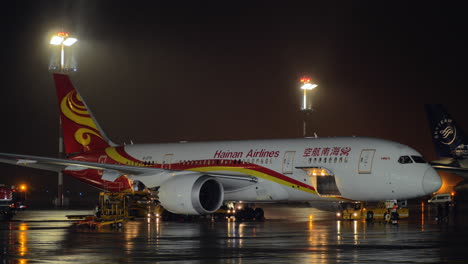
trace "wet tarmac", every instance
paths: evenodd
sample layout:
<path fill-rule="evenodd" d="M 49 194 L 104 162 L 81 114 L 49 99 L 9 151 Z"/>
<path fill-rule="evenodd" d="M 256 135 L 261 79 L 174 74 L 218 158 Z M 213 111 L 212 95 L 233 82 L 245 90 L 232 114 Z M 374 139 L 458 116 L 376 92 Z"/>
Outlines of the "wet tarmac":
<path fill-rule="evenodd" d="M 420 207 L 413 209 L 411 217 L 395 225 L 378 222 L 368 223 L 364 221 L 337 221 L 333 213 L 310 208 L 291 208 L 281 206 L 277 208 L 268 207 L 265 214 L 269 219 L 264 222 L 192 222 L 188 223 L 170 222 L 163 222 L 156 219 L 139 219 L 127 222 L 122 229 L 105 228 L 98 230 L 92 230 L 85 228 L 73 228 L 73 222 L 66 219 L 65 215 L 92 213 L 89 211 L 53 210 L 30 210 L 18 213 L 13 222 L 0 222 L 0 263 L 203 263 L 455 263 L 468 263 L 468 253 L 466 247 L 468 240 L 468 210 L 458 210 L 447 223 L 438 223 L 429 211 Z"/>

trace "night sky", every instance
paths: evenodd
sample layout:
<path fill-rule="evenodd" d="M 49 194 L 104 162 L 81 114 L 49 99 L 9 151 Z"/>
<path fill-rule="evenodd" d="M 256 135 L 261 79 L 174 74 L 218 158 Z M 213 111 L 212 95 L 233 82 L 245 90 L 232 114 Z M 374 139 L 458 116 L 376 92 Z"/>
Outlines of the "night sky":
<path fill-rule="evenodd" d="M 320 137 L 348 136 L 352 135 L 378 137 L 401 142 L 417 149 L 429 160 L 436 159 L 424 110 L 424 103 L 443 103 L 463 128 L 468 132 L 468 118 L 466 114 L 466 79 L 467 43 L 465 39 L 467 25 L 465 9 L 458 5 L 426 2 L 415 3 L 379 1 L 226 1 L 11 1 L 2 5 L 2 66 L 1 91 L 3 120 L 1 152 L 57 156 L 58 112 L 52 76 L 48 71 L 51 52 L 49 41 L 52 34 L 63 29 L 77 36 L 79 41 L 74 48 L 79 70 L 73 77 L 74 82 L 108 136 L 117 143 L 144 143 L 274 138 L 293 138 L 302 136 L 301 94 L 297 78 L 306 73 L 320 86 L 312 92 L 315 111 L 309 121 L 310 135 L 316 132 Z M 17 179 L 40 182 L 41 189 L 55 181 L 54 174 L 0 165 L 0 182 L 14 184 Z M 75 182 L 68 179 L 65 185 L 72 189 Z"/>

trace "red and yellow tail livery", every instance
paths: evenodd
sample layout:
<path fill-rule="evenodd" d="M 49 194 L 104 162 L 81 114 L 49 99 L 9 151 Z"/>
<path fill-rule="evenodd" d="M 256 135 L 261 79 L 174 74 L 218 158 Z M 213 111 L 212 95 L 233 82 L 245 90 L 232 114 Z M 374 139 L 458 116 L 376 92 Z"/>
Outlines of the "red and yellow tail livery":
<path fill-rule="evenodd" d="M 73 86 L 68 75 L 60 74 L 54 74 L 54 78 L 59 105 L 65 149 L 66 154 L 75 153 L 80 153 L 94 150 L 103 149 L 110 146 L 109 142 L 93 117 L 90 111 L 79 94 Z"/>

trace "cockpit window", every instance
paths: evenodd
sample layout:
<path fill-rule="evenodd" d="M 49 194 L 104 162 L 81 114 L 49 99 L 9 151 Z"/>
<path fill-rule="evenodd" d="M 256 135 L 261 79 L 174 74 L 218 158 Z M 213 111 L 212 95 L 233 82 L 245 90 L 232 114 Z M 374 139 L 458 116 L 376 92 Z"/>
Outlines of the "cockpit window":
<path fill-rule="evenodd" d="M 411 157 L 414 161 L 416 163 L 426 163 L 426 162 L 423 157 L 419 156 L 411 156 Z"/>
<path fill-rule="evenodd" d="M 413 162 L 409 156 L 401 156 L 400 158 L 399 156 L 398 162 L 402 164 L 406 164 L 411 163 Z"/>

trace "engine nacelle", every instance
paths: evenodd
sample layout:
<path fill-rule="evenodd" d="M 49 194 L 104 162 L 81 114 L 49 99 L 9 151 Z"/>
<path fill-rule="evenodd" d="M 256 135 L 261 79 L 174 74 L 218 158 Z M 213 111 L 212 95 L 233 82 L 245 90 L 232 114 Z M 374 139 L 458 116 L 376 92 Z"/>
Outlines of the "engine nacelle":
<path fill-rule="evenodd" d="M 167 210 L 173 213 L 180 214 L 202 215 L 212 213 L 216 211 L 221 207 L 224 197 L 224 189 L 222 184 L 216 179 L 207 175 L 191 174 L 184 175 L 177 175 L 169 179 L 162 184 L 159 189 L 159 200 L 162 206 Z"/>

